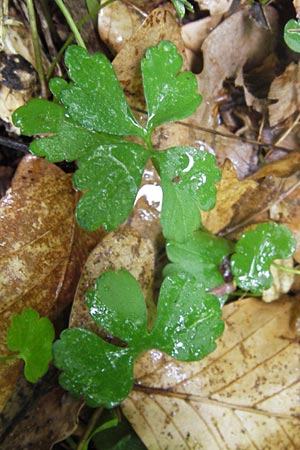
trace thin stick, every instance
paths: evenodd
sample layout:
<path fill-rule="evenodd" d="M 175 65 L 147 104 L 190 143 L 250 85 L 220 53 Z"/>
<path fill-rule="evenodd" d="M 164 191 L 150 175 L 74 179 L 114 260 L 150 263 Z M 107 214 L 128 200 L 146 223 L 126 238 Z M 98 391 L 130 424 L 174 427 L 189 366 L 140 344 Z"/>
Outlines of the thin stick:
<path fill-rule="evenodd" d="M 275 145 L 277 145 L 285 139 L 291 132 L 299 122 L 300 117 L 300 113 L 299 113 L 296 118 L 293 122 L 291 126 L 276 140 L 275 141 Z"/>
<path fill-rule="evenodd" d="M 36 21 L 36 17 L 33 2 L 32 0 L 26 0 L 27 7 L 28 11 L 30 26 L 31 31 L 35 56 L 36 69 L 37 71 L 41 87 L 41 96 L 45 99 L 47 96 L 47 89 L 44 71 L 42 60 L 42 57 L 40 45 L 38 33 Z"/>
<path fill-rule="evenodd" d="M 76 40 L 79 46 L 86 48 L 85 44 L 75 23 L 69 11 L 64 4 L 62 0 L 55 0 L 56 3 L 59 8 L 64 16 Z"/>
<path fill-rule="evenodd" d="M 72 32 L 59 51 L 58 51 L 56 56 L 49 68 L 46 75 L 48 81 L 54 69 L 54 68 L 59 60 L 62 56 L 66 49 L 70 44 L 74 38 L 74 34 Z M 77 27 L 79 29 L 94 15 L 103 8 L 117 0 L 108 0 L 102 4 L 98 6 L 87 15 L 81 19 L 78 23 Z"/>
<path fill-rule="evenodd" d="M 82 450 L 87 440 L 94 429 L 97 422 L 99 418 L 102 414 L 104 409 L 101 407 L 96 410 L 92 416 L 92 417 L 87 427 L 83 436 L 80 441 L 78 447 L 77 445 L 77 450 Z"/>

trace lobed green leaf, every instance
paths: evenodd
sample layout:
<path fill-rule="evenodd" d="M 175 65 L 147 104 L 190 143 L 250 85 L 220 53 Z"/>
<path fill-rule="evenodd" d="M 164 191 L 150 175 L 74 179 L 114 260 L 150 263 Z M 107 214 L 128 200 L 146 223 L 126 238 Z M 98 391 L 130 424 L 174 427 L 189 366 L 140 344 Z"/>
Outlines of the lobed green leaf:
<path fill-rule="evenodd" d="M 289 257 L 295 252 L 295 240 L 292 234 L 287 227 L 270 222 L 258 225 L 254 230 L 247 231 L 237 242 L 235 252 L 231 260 L 231 268 L 236 284 L 241 288 L 247 291 L 250 291 L 255 294 L 260 294 L 271 286 L 273 279 L 270 269 L 271 263 L 276 259 L 284 259 Z"/>
<path fill-rule="evenodd" d="M 182 243 L 171 240 L 167 242 L 166 247 L 167 255 L 171 263 L 166 266 L 164 270 L 164 275 L 167 276 L 173 274 L 177 274 L 186 273 L 196 278 L 199 283 L 202 283 L 205 292 L 225 282 L 221 274 L 220 269 L 221 264 L 225 257 L 229 255 L 233 250 L 234 246 L 231 241 L 218 237 L 207 231 L 203 231 L 197 230 L 188 241 Z M 220 298 L 221 304 L 225 304 L 226 296 Z"/>
<path fill-rule="evenodd" d="M 41 318 L 36 310 L 30 308 L 25 310 L 20 314 L 16 314 L 12 319 L 7 334 L 7 345 L 10 350 L 19 353 L 16 357 L 23 359 L 25 363 L 24 373 L 27 380 L 34 383 L 47 372 L 49 364 L 52 359 L 52 345 L 55 335 L 53 325 L 49 319 L 45 317 Z"/>
<path fill-rule="evenodd" d="M 172 0 L 172 2 L 180 19 L 183 19 L 185 15 L 185 9 L 186 9 L 191 12 L 194 12 L 194 9 L 192 5 L 189 1 L 185 0 Z"/>
<path fill-rule="evenodd" d="M 172 239 L 179 242 L 183 242 L 189 239 L 195 230 L 199 229 L 201 222 L 200 209 L 207 210 L 214 208 L 216 197 L 216 189 L 215 184 L 220 180 L 221 174 L 220 170 L 216 165 L 215 157 L 208 152 L 204 152 L 192 147 L 184 147 L 178 147 L 170 148 L 161 152 L 156 152 L 153 159 L 158 164 L 163 190 L 163 203 L 162 207 L 161 220 L 164 236 L 168 239 Z"/>
<path fill-rule="evenodd" d="M 135 344 L 137 347 L 146 333 L 147 335 L 146 316 L 146 308 L 142 290 L 134 277 L 128 271 L 122 270 L 117 272 L 109 271 L 103 274 L 96 282 L 95 289 L 89 292 L 86 297 L 86 301 L 91 315 L 95 322 L 115 336 L 130 344 Z"/>
<path fill-rule="evenodd" d="M 290 19 L 286 24 L 284 28 L 284 40 L 288 47 L 295 52 L 300 52 L 300 24 L 299 20 Z"/>
<path fill-rule="evenodd" d="M 165 279 L 160 290 L 157 313 L 157 319 L 151 334 L 151 338 L 153 341 L 153 348 L 157 348 L 165 352 L 174 358 L 183 361 L 190 361 L 199 360 L 211 352 L 216 348 L 215 340 L 222 334 L 224 327 L 221 317 L 220 303 L 216 297 L 205 292 L 203 284 L 194 278 L 173 275 Z"/>
<path fill-rule="evenodd" d="M 144 90 L 148 111 L 147 131 L 149 132 L 159 125 L 167 122 L 171 122 L 188 117 L 194 113 L 202 101 L 202 96 L 196 92 L 198 87 L 196 77 L 192 73 L 187 71 L 179 73 L 182 66 L 182 57 L 178 52 L 176 47 L 171 41 L 162 41 L 155 47 L 148 48 L 141 64 Z"/>
<path fill-rule="evenodd" d="M 69 75 L 73 82 L 69 84 L 67 88 L 62 91 L 60 96 L 67 112 L 73 120 L 89 130 L 101 132 L 116 135 L 131 135 L 143 137 L 144 135 L 143 129 L 132 114 L 123 91 L 119 83 L 113 68 L 111 64 L 103 54 L 95 53 L 92 57 L 84 48 L 77 46 L 69 46 L 65 55 L 65 62 L 68 68 Z"/>
<path fill-rule="evenodd" d="M 123 348 L 112 345 L 102 339 L 95 334 L 87 330 L 78 328 L 72 328 L 63 331 L 59 340 L 53 345 L 54 361 L 56 367 L 62 370 L 59 380 L 62 387 L 67 390 L 76 397 L 84 397 L 89 406 L 94 407 L 101 405 L 107 408 L 112 408 L 121 402 L 129 393 L 131 389 L 133 381 L 133 356 L 128 348 Z"/>
<path fill-rule="evenodd" d="M 147 149 L 137 144 L 129 143 L 125 143 L 106 145 L 100 145 L 93 151 L 78 160 L 78 165 L 79 169 L 74 176 L 74 183 L 75 187 L 81 190 L 87 191 L 80 200 L 77 207 L 76 214 L 77 220 L 80 226 L 87 230 L 94 230 L 101 226 L 107 230 L 113 230 L 126 220 L 133 206 L 140 184 L 144 167 L 149 156 Z"/>

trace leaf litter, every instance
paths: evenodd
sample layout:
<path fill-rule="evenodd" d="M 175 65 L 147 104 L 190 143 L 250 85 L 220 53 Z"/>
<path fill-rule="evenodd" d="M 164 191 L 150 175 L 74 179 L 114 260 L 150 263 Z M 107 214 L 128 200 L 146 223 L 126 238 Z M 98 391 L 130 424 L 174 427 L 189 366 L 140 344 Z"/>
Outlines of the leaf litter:
<path fill-rule="evenodd" d="M 149 449 L 157 449 L 176 441 L 183 448 L 195 448 L 199 445 L 209 448 L 223 448 L 226 444 L 230 448 L 262 448 L 273 443 L 276 448 L 296 448 L 300 445 L 297 433 L 299 409 L 299 347 L 292 329 L 294 302 L 289 297 L 269 306 L 255 299 L 240 300 L 224 307 L 223 312 L 226 328 L 216 351 L 199 363 L 176 363 L 160 352 L 153 351 L 141 358 L 136 368 L 136 388 L 122 408 Z M 243 69 L 250 63 L 257 67 L 273 50 L 275 38 L 248 18 L 247 12 L 242 10 L 226 18 L 205 38 L 201 49 L 204 57 L 204 69 L 199 76 L 200 92 L 205 96 L 204 108 L 186 124 L 162 125 L 157 133 L 157 146 L 188 144 L 195 143 L 216 153 L 225 177 L 219 182 L 217 207 L 204 218 L 204 223 L 215 233 L 242 233 L 244 227 L 264 220 L 261 215 L 289 225 L 298 238 L 297 214 L 299 210 L 296 187 L 299 167 L 298 154 L 286 157 L 290 168 L 286 173 L 283 162 L 267 166 L 252 176 L 257 168 L 259 143 L 248 143 L 247 139 L 252 137 L 253 127 L 248 125 L 248 138 L 242 141 L 223 124 L 218 123 L 219 117 L 215 112 L 217 98 L 227 78 L 234 78 L 236 84 L 246 91 Z M 122 48 L 113 63 L 131 106 L 144 110 L 138 68 L 138 63 L 146 47 L 157 44 L 162 38 L 174 41 L 183 54 L 184 48 L 177 22 L 169 8 L 162 7 L 151 13 L 143 24 L 128 41 L 124 38 Z M 73 308 L 72 327 L 76 321 L 90 329 L 90 323 L 85 311 L 81 317 L 83 289 L 92 284 L 95 276 L 92 272 L 106 270 L 106 264 L 126 267 L 126 254 L 136 250 L 136 242 L 143 242 L 143 238 L 132 229 L 125 228 L 107 235 L 97 251 L 88 260 Z M 141 285 L 151 289 L 155 256 L 151 244 L 145 242 L 144 262 L 136 261 L 140 271 L 146 267 L 147 282 Z M 134 225 L 142 228 L 142 219 L 149 210 L 144 198 L 143 213 L 133 219 Z M 124 238 L 128 240 L 128 248 L 119 262 L 119 248 Z M 112 253 L 111 263 L 103 263 L 102 257 L 105 252 Z M 154 226 L 153 240 L 159 239 L 160 230 Z M 278 99 L 271 88 L 269 99 Z M 241 47 L 232 52 L 232 42 Z M 157 216 L 153 213 L 151 223 L 157 223 Z M 277 122 L 287 119 L 282 112 Z M 245 29 L 252 39 L 245 41 Z M 200 8 L 206 7 L 206 2 L 199 2 Z M 271 23 L 276 24 L 278 19 L 271 17 Z M 220 11 L 216 10 L 211 10 L 212 16 Z M 198 124 L 206 130 L 199 131 Z M 105 244 L 111 240 L 112 246 Z M 26 185 L 21 182 L 20 189 Z M 277 297 L 282 293 L 280 288 Z"/>

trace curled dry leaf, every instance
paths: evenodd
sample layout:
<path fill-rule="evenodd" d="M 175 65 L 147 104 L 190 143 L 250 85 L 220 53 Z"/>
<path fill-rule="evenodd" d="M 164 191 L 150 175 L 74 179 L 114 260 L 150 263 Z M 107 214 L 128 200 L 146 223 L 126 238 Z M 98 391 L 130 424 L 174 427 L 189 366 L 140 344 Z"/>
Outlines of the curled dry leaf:
<path fill-rule="evenodd" d="M 38 81 L 36 72 L 34 68 L 34 53 L 30 31 L 25 28 L 25 26 L 19 22 L 17 26 L 7 26 L 3 24 L 4 39 L 0 54 L 0 117 L 10 131 L 19 132 L 17 128 L 12 123 L 11 116 L 15 109 L 23 105 L 33 96 L 35 96 L 38 89 Z"/>
<path fill-rule="evenodd" d="M 219 340 L 217 349 L 202 361 L 191 363 L 182 363 L 176 362 L 158 351 L 151 351 L 143 355 L 137 362 L 135 375 L 137 387 L 123 403 L 123 411 L 149 450 L 171 448 L 175 450 L 182 448 L 219 450 L 221 448 L 256 450 L 269 448 L 281 450 L 292 449 L 297 450 L 300 446 L 299 428 L 300 424 L 300 372 L 299 368 L 300 352 L 299 344 L 295 339 L 295 331 L 291 330 L 290 323 L 293 302 L 290 300 L 267 304 L 256 299 L 245 299 L 225 306 L 223 312 L 225 323 L 225 332 Z"/>
<path fill-rule="evenodd" d="M 223 167 L 221 180 L 217 186 L 217 200 L 215 208 L 213 210 L 203 214 L 203 221 L 205 225 L 210 231 L 235 238 L 238 236 L 245 227 L 251 224 L 270 220 L 270 218 L 285 224 L 293 230 L 298 228 L 297 221 L 292 225 L 293 220 L 292 218 L 293 214 L 298 217 L 297 207 L 298 203 L 293 197 L 291 192 L 298 186 L 298 175 L 300 168 L 300 154 L 294 151 L 284 158 L 264 166 L 250 177 L 240 180 L 237 177 L 235 169 L 230 161 L 226 161 Z M 291 202 L 289 207 L 293 211 L 289 218 L 283 219 L 270 215 L 270 209 L 283 202 Z M 291 221 L 291 227 L 288 225 Z M 283 207 L 287 210 L 286 206 Z"/>
<path fill-rule="evenodd" d="M 1 450 L 24 450 L 24 448 L 32 448 L 44 450 L 50 450 L 55 443 L 65 439 L 73 433 L 78 426 L 77 421 L 79 412 L 85 403 L 81 400 L 75 399 L 65 392 L 59 387 L 55 387 L 45 393 L 35 394 L 35 398 L 25 413 L 18 417 L 18 421 L 9 431 L 1 443 Z"/>
<path fill-rule="evenodd" d="M 79 230 L 75 223 L 74 211 L 77 200 L 73 190 L 70 176 L 64 174 L 60 169 L 44 160 L 30 156 L 23 159 L 19 166 L 9 191 L 0 201 L 0 292 L 2 301 L 0 311 L 0 329 L 1 355 L 7 354 L 6 341 L 6 331 L 12 316 L 29 307 L 37 309 L 41 315 L 55 318 L 62 309 L 72 301 L 81 268 L 90 249 L 95 245 L 94 238 L 99 239 L 99 233 L 89 234 Z M 11 393 L 18 376 L 20 365 L 18 361 L 8 361 L 0 365 L 0 410 L 2 410 Z"/>
<path fill-rule="evenodd" d="M 88 257 L 78 284 L 70 318 L 70 326 L 86 328 L 96 333 L 101 334 L 100 328 L 91 317 L 85 302 L 85 296 L 87 291 L 93 288 L 96 280 L 102 273 L 108 270 L 128 270 L 138 281 L 141 285 L 146 302 L 148 317 L 148 325 L 152 325 L 154 318 L 155 306 L 153 300 L 154 256 L 154 250 L 151 243 L 148 239 L 144 238 L 135 230 L 129 227 L 123 227 L 118 230 L 107 234 L 102 241 L 95 248 Z"/>
<path fill-rule="evenodd" d="M 118 53 L 125 43 L 137 29 L 145 18 L 145 14 L 129 5 L 120 1 L 116 1 L 100 10 L 98 18 L 98 31 L 101 38 L 114 53 Z"/>
<path fill-rule="evenodd" d="M 283 73 L 279 76 L 275 78 L 271 85 L 268 98 L 271 102 L 268 107 L 269 113 L 269 120 L 272 127 L 289 117 L 297 111 L 299 111 L 300 99 L 300 66 L 294 63 L 290 63 Z"/>
<path fill-rule="evenodd" d="M 143 91 L 140 63 L 148 47 L 155 46 L 162 40 L 171 40 L 176 46 L 183 59 L 183 70 L 188 68 L 184 45 L 181 34 L 181 30 L 175 14 L 168 6 L 163 6 L 156 9 L 149 14 L 147 18 L 128 41 L 124 45 L 112 63 L 125 94 L 129 104 L 135 110 L 145 111 L 145 103 Z M 179 123 L 173 123 L 159 126 L 154 132 L 152 138 L 153 145 L 158 149 L 181 145 L 193 145 L 195 141 L 195 130 Z M 138 112 L 140 122 L 145 121 L 146 117 L 145 113 Z"/>
<path fill-rule="evenodd" d="M 263 291 L 262 300 L 266 302 L 271 302 L 280 298 L 281 294 L 284 294 L 289 292 L 293 284 L 294 278 L 294 274 L 289 272 L 284 271 L 280 269 L 273 265 L 271 265 L 270 270 L 273 278 L 273 282 L 271 287 L 267 290 Z M 294 265 L 293 258 L 289 258 L 284 260 L 275 260 L 274 262 L 280 265 L 289 269 L 292 269 Z"/>
<path fill-rule="evenodd" d="M 203 95 L 203 103 L 190 123 L 198 124 L 205 129 L 197 131 L 197 139 L 204 142 L 214 150 L 220 165 L 228 158 L 233 162 L 238 174 L 239 178 L 243 178 L 252 172 L 257 163 L 256 149 L 248 143 L 234 139 L 230 139 L 231 134 L 224 125 L 219 125 L 218 118 L 215 113 L 216 103 L 222 89 L 224 81 L 232 78 L 236 86 L 244 87 L 243 71 L 246 65 L 248 70 L 261 65 L 266 58 L 271 53 L 274 42 L 274 33 L 261 28 L 250 17 L 247 9 L 243 9 L 228 17 L 213 30 L 204 41 L 201 49 L 203 56 L 203 71 L 198 75 L 199 85 L 199 90 Z M 272 9 L 267 9 L 271 24 L 276 24 L 277 17 L 273 13 Z M 210 133 L 204 130 L 209 128 Z M 244 126 L 247 127 L 247 121 Z"/>
<path fill-rule="evenodd" d="M 225 14 L 230 9 L 231 5 L 232 2 L 227 0 L 196 0 L 196 1 L 199 5 L 200 10 L 207 10 L 209 11 L 211 16 Z"/>

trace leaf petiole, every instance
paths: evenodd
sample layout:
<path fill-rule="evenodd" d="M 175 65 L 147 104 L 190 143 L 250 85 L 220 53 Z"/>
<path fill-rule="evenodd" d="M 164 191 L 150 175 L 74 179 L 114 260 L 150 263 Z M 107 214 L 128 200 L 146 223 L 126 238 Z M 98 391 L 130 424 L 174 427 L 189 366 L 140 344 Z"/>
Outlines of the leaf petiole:
<path fill-rule="evenodd" d="M 64 16 L 76 40 L 79 46 L 80 46 L 86 49 L 86 48 L 85 44 L 77 27 L 69 11 L 64 4 L 62 0 L 55 0 L 56 3 L 59 8 Z"/>
<path fill-rule="evenodd" d="M 16 353 L 18 354 L 6 355 L 8 356 L 2 356 L 0 357 L 0 361 L 6 361 L 16 359 L 20 359 L 21 357 L 20 353 Z"/>
<path fill-rule="evenodd" d="M 300 270 L 299 270 L 295 268 L 289 268 L 277 263 L 273 262 L 272 265 L 278 269 L 285 272 L 289 273 L 296 274 L 300 275 Z"/>

